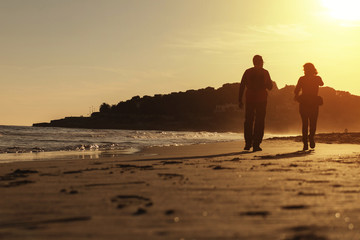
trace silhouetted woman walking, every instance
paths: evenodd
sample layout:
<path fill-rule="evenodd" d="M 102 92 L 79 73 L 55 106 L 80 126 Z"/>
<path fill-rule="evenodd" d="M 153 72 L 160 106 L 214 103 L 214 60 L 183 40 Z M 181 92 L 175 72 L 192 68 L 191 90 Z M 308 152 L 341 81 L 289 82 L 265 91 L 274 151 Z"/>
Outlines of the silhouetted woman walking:
<path fill-rule="evenodd" d="M 304 70 L 304 75 L 299 78 L 298 82 L 294 91 L 295 95 L 295 100 L 299 102 L 299 111 L 301 116 L 302 122 L 302 130 L 303 150 L 308 150 L 308 140 L 310 143 L 310 147 L 315 149 L 315 143 L 314 138 L 316 130 L 317 121 L 319 109 L 319 106 L 323 104 L 322 99 L 319 95 L 318 97 L 319 86 L 323 86 L 324 84 L 320 76 L 317 76 L 318 73 L 315 67 L 312 63 L 307 63 L 303 66 Z M 308 137 L 308 132 L 310 126 L 310 133 Z"/>

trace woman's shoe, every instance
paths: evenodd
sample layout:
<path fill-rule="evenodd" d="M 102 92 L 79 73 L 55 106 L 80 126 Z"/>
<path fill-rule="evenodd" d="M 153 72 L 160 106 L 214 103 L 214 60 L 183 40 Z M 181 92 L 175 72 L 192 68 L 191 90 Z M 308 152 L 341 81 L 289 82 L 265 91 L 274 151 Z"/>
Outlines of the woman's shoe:
<path fill-rule="evenodd" d="M 310 137 L 309 139 L 310 145 L 311 148 L 315 148 L 315 144 L 314 137 Z"/>
<path fill-rule="evenodd" d="M 303 151 L 307 151 L 309 149 L 308 144 L 304 144 L 303 149 Z"/>

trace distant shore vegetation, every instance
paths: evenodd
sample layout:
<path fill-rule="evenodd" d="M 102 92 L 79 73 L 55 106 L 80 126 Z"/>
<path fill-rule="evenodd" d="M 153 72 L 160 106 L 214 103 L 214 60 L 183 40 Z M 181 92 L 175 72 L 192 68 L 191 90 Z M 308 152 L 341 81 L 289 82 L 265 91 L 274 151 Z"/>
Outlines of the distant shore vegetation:
<path fill-rule="evenodd" d="M 105 103 L 101 104 L 98 112 L 92 113 L 90 117 L 66 117 L 62 119 L 53 120 L 49 123 L 36 123 L 32 126 L 45 127 L 57 127 L 80 128 L 157 130 L 208 131 L 225 132 L 223 131 L 240 132 L 243 128 L 244 111 L 238 108 L 238 99 L 239 83 L 228 83 L 217 89 L 210 87 L 197 90 L 189 90 L 185 92 L 175 92 L 168 94 L 157 94 L 153 96 L 135 96 L 128 100 L 112 105 Z M 344 91 L 338 91 L 329 87 L 321 87 L 319 93 L 324 98 L 324 105 L 320 107 L 320 113 L 318 123 L 318 131 L 329 132 L 360 131 L 360 97 Z M 295 86 L 289 85 L 279 89 L 275 86 L 273 90 L 269 92 L 266 121 L 266 130 L 275 133 L 298 133 L 300 128 L 300 118 L 298 112 L 298 103 L 293 100 Z"/>

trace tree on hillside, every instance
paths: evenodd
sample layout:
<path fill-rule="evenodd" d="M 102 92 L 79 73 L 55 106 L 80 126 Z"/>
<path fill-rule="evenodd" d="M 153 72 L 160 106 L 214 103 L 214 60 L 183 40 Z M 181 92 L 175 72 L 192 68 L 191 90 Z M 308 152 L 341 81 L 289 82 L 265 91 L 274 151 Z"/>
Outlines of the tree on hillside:
<path fill-rule="evenodd" d="M 100 112 L 102 113 L 106 113 L 110 112 L 111 108 L 111 106 L 109 104 L 105 103 L 103 103 L 100 107 Z"/>

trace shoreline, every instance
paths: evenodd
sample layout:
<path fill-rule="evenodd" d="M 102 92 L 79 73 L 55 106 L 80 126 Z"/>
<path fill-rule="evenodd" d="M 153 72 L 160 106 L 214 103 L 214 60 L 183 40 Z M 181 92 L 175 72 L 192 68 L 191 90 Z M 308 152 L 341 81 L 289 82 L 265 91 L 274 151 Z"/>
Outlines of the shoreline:
<path fill-rule="evenodd" d="M 141 149 L 132 147 L 128 149 L 100 150 L 58 151 L 27 152 L 21 153 L 0 153 L 0 164 L 15 162 L 40 161 L 69 160 L 99 159 L 102 158 L 115 158 L 125 156 L 141 156 L 141 153 L 151 151 L 150 149 L 157 149 L 187 146 L 192 146 L 212 144 L 237 142 L 242 143 L 245 141 L 241 139 L 241 134 L 239 134 L 239 140 L 233 140 L 214 142 L 198 143 L 186 144 L 180 145 L 176 144 L 168 146 L 146 146 Z M 337 144 L 360 144 L 360 133 L 354 132 L 349 133 L 318 133 L 316 136 L 316 143 Z M 276 134 L 266 134 L 269 136 L 263 141 L 284 141 L 301 142 L 301 135 L 288 135 L 277 137 L 272 137 Z M 240 151 L 242 148 L 240 145 Z M 155 152 L 150 154 L 156 154 Z"/>

